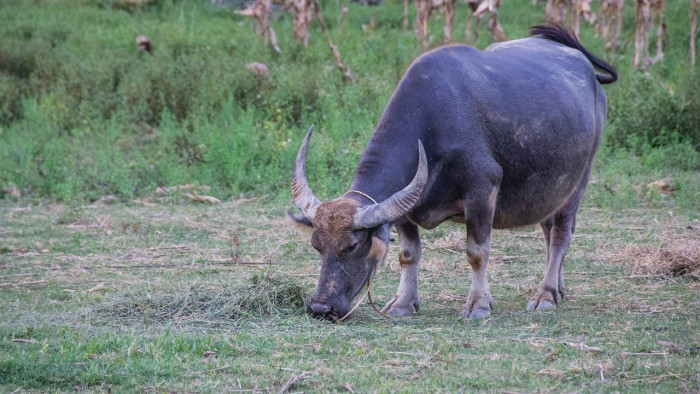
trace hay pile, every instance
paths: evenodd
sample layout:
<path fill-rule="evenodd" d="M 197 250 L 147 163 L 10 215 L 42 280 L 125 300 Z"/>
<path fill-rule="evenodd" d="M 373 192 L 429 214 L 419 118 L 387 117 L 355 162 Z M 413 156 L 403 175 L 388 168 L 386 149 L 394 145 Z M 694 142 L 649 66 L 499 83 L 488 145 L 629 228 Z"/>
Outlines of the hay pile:
<path fill-rule="evenodd" d="M 630 245 L 614 257 L 613 261 L 631 266 L 634 275 L 645 274 L 657 275 L 664 277 L 686 277 L 696 280 L 700 280 L 700 231 L 695 230 L 681 235 L 668 232 L 661 235 L 659 243 L 648 245 Z"/>
<path fill-rule="evenodd" d="M 273 278 L 266 274 L 251 277 L 246 285 L 216 288 L 191 288 L 176 293 L 152 294 L 145 291 L 129 296 L 121 296 L 93 307 L 88 313 L 90 317 L 108 324 L 128 325 L 139 324 L 204 324 L 222 326 L 244 318 L 260 318 L 287 315 L 300 315 L 305 312 L 308 302 L 308 298 L 301 286 L 285 279 Z"/>

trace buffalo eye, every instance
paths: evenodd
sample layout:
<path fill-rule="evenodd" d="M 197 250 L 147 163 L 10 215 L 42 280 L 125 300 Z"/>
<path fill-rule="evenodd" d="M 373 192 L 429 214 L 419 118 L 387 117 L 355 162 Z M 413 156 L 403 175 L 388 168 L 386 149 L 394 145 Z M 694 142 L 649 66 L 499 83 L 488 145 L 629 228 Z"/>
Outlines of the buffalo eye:
<path fill-rule="evenodd" d="M 353 244 L 339 252 L 338 256 L 344 256 L 348 254 L 353 252 L 356 248 L 358 244 L 356 243 Z"/>

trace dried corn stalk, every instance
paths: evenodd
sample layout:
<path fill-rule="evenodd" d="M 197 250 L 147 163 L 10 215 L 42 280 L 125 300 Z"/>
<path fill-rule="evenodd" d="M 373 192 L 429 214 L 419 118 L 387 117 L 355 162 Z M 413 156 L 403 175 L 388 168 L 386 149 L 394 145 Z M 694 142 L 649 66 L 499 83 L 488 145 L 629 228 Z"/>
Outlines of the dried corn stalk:
<path fill-rule="evenodd" d="M 604 41 L 606 50 L 614 52 L 619 44 L 619 39 L 623 20 L 624 0 L 601 0 L 596 28 Z"/>
<path fill-rule="evenodd" d="M 291 12 L 293 16 L 293 29 L 295 38 L 306 46 L 308 46 L 309 32 L 309 28 L 319 7 L 316 0 L 287 0 L 284 7 Z"/>
<path fill-rule="evenodd" d="M 344 6 L 341 9 L 341 14 L 338 28 L 339 34 L 343 35 L 344 29 L 344 23 L 347 17 L 347 15 L 349 11 L 348 7 Z"/>
<path fill-rule="evenodd" d="M 453 29 L 454 20 L 454 16 L 456 8 L 456 0 L 442 0 L 442 9 L 445 14 L 444 39 L 443 39 L 446 44 L 451 42 L 451 38 Z"/>
<path fill-rule="evenodd" d="M 274 30 L 269 23 L 272 10 L 272 0 L 255 0 L 249 7 L 243 10 L 239 10 L 235 11 L 237 14 L 254 18 L 255 22 L 254 28 L 257 35 L 263 35 L 265 44 L 271 43 L 275 51 L 279 53 L 281 51 L 278 45 L 276 36 Z"/>
<path fill-rule="evenodd" d="M 578 11 L 580 15 L 584 20 L 590 24 L 594 25 L 597 17 L 595 13 L 593 13 L 592 6 L 593 0 L 579 0 L 579 4 Z"/>
<path fill-rule="evenodd" d="M 596 17 L 591 8 L 592 0 L 570 0 L 569 15 L 569 26 L 576 36 L 580 35 L 581 22 L 584 20 L 592 25 Z"/>
<path fill-rule="evenodd" d="M 493 41 L 505 41 L 506 37 L 502 27 L 497 18 L 498 13 L 498 9 L 502 3 L 502 0 L 467 0 L 467 4 L 472 12 L 472 14 L 468 14 L 466 21 L 466 25 L 465 34 L 467 41 L 475 43 L 478 41 L 478 32 L 480 27 L 480 23 L 486 12 L 490 13 L 488 28 L 491 32 Z M 472 33 L 472 18 L 476 18 L 476 23 Z"/>
<path fill-rule="evenodd" d="M 409 0 L 403 0 L 403 16 L 402 27 L 402 31 L 406 31 L 408 30 L 409 20 Z"/>
<path fill-rule="evenodd" d="M 698 0 L 691 0 L 691 10 L 690 33 L 690 53 L 691 65 L 694 66 L 695 64 L 696 51 L 696 47 L 695 43 L 698 31 L 697 26 L 698 2 Z"/>
<path fill-rule="evenodd" d="M 568 0 L 547 0 L 545 8 L 545 15 L 547 20 L 561 24 L 563 24 L 566 18 L 566 14 L 568 6 Z"/>
<path fill-rule="evenodd" d="M 636 68 L 641 68 L 646 69 L 655 63 L 663 59 L 663 52 L 662 43 L 665 32 L 665 26 L 663 22 L 664 0 L 637 0 L 636 15 L 636 25 L 635 52 L 632 65 Z M 656 22 L 657 28 L 657 39 L 656 52 L 654 58 L 650 57 L 649 50 L 649 34 Z"/>
<path fill-rule="evenodd" d="M 336 45 L 334 45 L 332 41 L 319 7 L 315 0 L 310 0 L 314 2 L 313 8 L 316 16 L 319 20 L 319 22 L 324 32 L 329 48 L 330 48 L 337 66 L 343 77 L 346 82 L 350 82 L 357 83 L 357 78 L 355 75 L 347 65 L 341 61 L 340 54 L 338 49 Z"/>
<path fill-rule="evenodd" d="M 453 24 L 456 0 L 415 0 L 415 5 L 417 10 L 416 25 L 416 36 L 418 40 L 422 42 L 424 49 L 428 49 L 429 45 L 428 39 L 429 27 L 429 18 L 433 11 L 443 12 L 445 15 L 444 42 L 447 43 L 451 42 L 451 36 L 453 28 Z"/>
<path fill-rule="evenodd" d="M 596 21 L 596 16 L 592 11 L 592 4 L 593 0 L 546 0 L 545 13 L 545 18 L 549 21 L 564 25 L 567 18 L 569 28 L 578 36 L 580 33 L 582 19 L 591 24 Z M 533 0 L 534 5 L 538 0 Z"/>

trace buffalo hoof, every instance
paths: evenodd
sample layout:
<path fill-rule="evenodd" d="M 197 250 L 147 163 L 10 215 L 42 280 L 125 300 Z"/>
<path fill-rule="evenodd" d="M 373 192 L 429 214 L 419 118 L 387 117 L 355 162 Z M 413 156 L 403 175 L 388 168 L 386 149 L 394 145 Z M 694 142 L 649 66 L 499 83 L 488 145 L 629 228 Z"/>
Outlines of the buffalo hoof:
<path fill-rule="evenodd" d="M 391 317 L 407 317 L 412 315 L 419 310 L 419 302 L 417 299 L 411 302 L 398 302 L 398 295 L 396 295 L 382 308 L 381 312 Z"/>
<path fill-rule="evenodd" d="M 528 302 L 527 307 L 527 311 L 542 310 L 548 310 L 556 308 L 558 304 L 557 294 L 558 292 L 557 290 L 547 287 L 543 287 L 541 286 L 535 296 Z M 563 295 L 563 292 L 560 293 Z"/>
<path fill-rule="evenodd" d="M 556 305 L 551 303 L 550 301 L 544 300 L 543 300 L 538 303 L 534 300 L 532 300 L 528 302 L 527 307 L 527 311 L 542 310 L 555 309 Z"/>
<path fill-rule="evenodd" d="M 491 295 L 487 293 L 485 295 L 478 297 L 469 296 L 465 305 L 461 312 L 461 316 L 465 319 L 479 319 L 487 317 L 490 315 L 493 309 L 493 301 Z"/>

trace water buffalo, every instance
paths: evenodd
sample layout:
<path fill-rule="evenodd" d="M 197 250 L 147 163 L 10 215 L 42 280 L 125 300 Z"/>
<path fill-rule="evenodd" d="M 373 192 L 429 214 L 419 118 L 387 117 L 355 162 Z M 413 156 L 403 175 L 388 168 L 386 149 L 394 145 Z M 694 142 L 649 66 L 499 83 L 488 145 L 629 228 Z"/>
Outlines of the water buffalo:
<path fill-rule="evenodd" d="M 359 160 L 351 188 L 341 197 L 322 203 L 310 189 L 306 176 L 305 163 L 313 126 L 308 132 L 297 155 L 292 182 L 292 196 L 300 213 L 288 215 L 298 223 L 312 227 L 311 244 L 323 257 L 319 281 L 309 309 L 313 316 L 334 319 L 346 315 L 351 303 L 386 256 L 392 224 L 399 235 L 401 276 L 397 293 L 382 310 L 391 316 L 409 316 L 419 309 L 418 264 L 422 256 L 418 227 L 431 229 L 447 220 L 467 224 L 466 255 L 472 270 L 469 293 L 461 314 L 465 318 L 484 318 L 493 311 L 487 278 L 491 230 L 539 224 L 544 234 L 547 261 L 543 280 L 526 310 L 554 308 L 564 296 L 562 263 L 574 231 L 576 213 L 589 178 L 606 119 L 606 95 L 600 85 L 617 81 L 616 69 L 587 51 L 572 33 L 558 25 L 534 26 L 529 38 L 495 44 L 482 51 L 463 45 L 446 46 L 421 55 L 406 71 Z M 596 74 L 594 66 L 605 72 Z"/>

